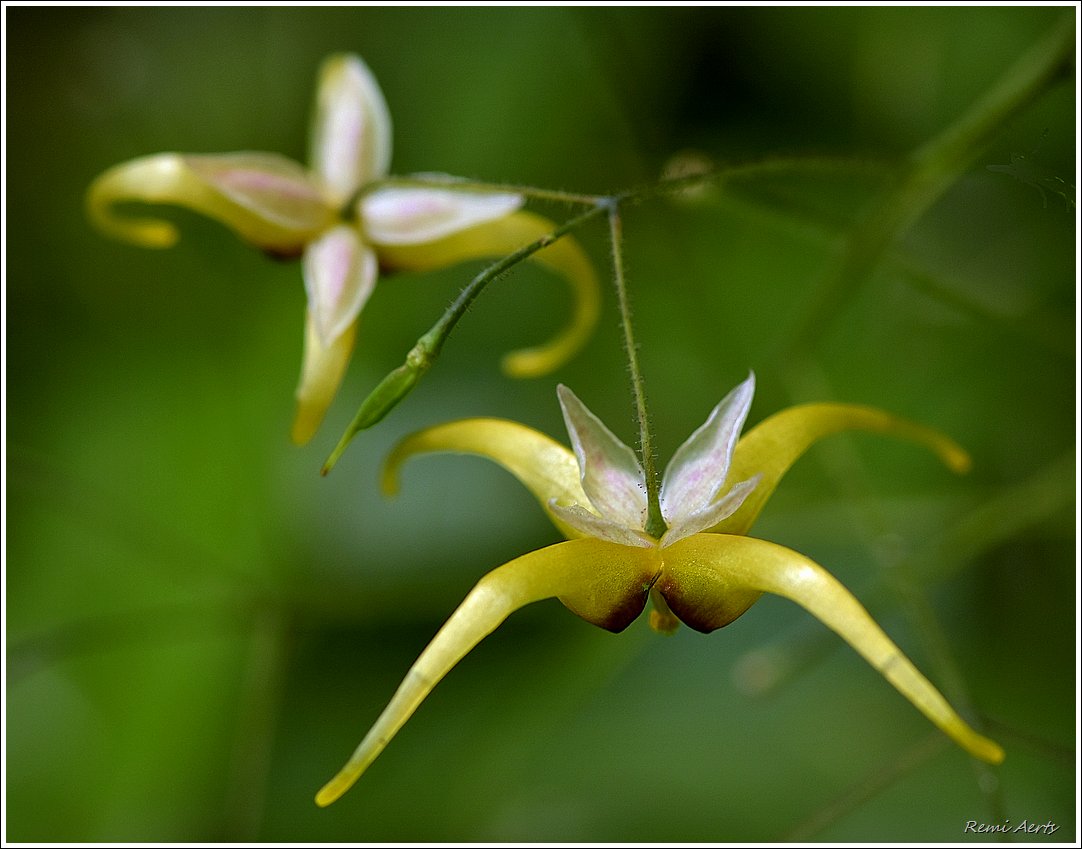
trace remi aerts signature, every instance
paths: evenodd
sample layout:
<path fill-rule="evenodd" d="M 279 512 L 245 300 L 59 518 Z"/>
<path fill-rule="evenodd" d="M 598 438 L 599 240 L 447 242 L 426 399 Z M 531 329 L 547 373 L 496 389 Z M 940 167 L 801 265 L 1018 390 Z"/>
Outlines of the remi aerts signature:
<path fill-rule="evenodd" d="M 963 831 L 967 833 L 977 833 L 981 834 L 994 833 L 1022 833 L 1035 834 L 1039 833 L 1050 835 L 1059 830 L 1059 826 L 1050 820 L 1044 824 L 1025 820 L 1014 826 L 1009 819 L 1001 823 L 980 823 L 974 819 L 966 821 Z"/>

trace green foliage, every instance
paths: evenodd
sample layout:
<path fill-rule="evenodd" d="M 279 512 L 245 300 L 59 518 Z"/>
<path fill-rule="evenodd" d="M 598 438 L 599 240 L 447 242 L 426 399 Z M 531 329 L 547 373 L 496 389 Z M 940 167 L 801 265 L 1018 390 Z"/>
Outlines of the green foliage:
<path fill-rule="evenodd" d="M 952 125 L 1069 11 L 1052 8 L 120 8 L 96 9 L 7 7 L 7 835 L 11 841 L 535 841 L 962 840 L 965 821 L 1056 821 L 1054 840 L 1074 837 L 1075 601 L 1074 544 L 1075 216 L 1058 192 L 1074 185 L 1075 89 L 1066 76 L 997 126 L 957 178 L 839 289 L 849 235 L 867 226 L 911 155 Z M 562 434 L 552 380 L 509 381 L 491 354 L 547 338 L 564 320 L 569 296 L 552 274 L 523 264 L 474 303 L 433 370 L 388 420 L 362 434 L 326 480 L 317 471 L 359 404 L 483 265 L 389 278 L 367 305 L 350 374 L 319 438 L 302 450 L 288 443 L 304 302 L 296 268 L 244 248 L 223 228 L 177 210 L 184 240 L 167 254 L 103 240 L 83 218 L 83 193 L 94 176 L 121 159 L 159 151 L 274 150 L 303 161 L 314 73 L 323 57 L 341 49 L 361 53 L 379 78 L 395 121 L 395 174 L 432 169 L 482 180 L 605 194 L 656 180 L 673 154 L 693 147 L 720 163 L 796 158 L 807 163 L 728 181 L 698 203 L 654 197 L 623 215 L 628 284 L 659 456 L 667 457 L 725 391 L 755 369 L 759 391 L 748 424 L 795 402 L 832 400 L 875 405 L 949 433 L 974 456 L 973 473 L 956 480 L 902 446 L 861 438 L 824 445 L 792 472 L 760 530 L 832 569 L 954 703 L 1003 743 L 1008 757 L 992 782 L 931 733 L 918 713 L 795 606 L 773 599 L 711 638 L 684 630 L 664 641 L 639 623 L 619 638 L 587 627 L 553 602 L 517 614 L 443 683 L 348 798 L 324 811 L 311 797 L 368 726 L 435 629 L 485 571 L 557 537 L 519 484 L 490 466 L 433 458 L 392 504 L 378 495 L 377 464 L 402 433 L 457 416 L 502 416 Z M 583 353 L 556 373 L 631 445 L 634 433 L 613 298 L 607 292 L 599 331 Z M 592 223 L 575 234 L 604 271 L 607 233 Z M 555 203 L 540 210 L 555 221 L 568 211 Z"/>

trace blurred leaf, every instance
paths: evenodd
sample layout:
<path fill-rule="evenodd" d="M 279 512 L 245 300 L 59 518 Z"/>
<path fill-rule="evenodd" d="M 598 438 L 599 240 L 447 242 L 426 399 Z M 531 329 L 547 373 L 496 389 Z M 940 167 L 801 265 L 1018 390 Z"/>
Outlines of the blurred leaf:
<path fill-rule="evenodd" d="M 914 574 L 976 708 L 1007 729 L 1000 782 L 1006 817 L 1057 822 L 1058 836 L 1075 834 L 1075 780 L 1061 753 L 1076 744 L 1075 524 L 1070 475 L 1051 471 L 1075 447 L 1076 214 L 1010 174 L 987 169 L 1022 153 L 1043 174 L 1075 186 L 1075 89 L 1066 77 L 990 137 L 989 145 L 838 303 L 798 360 L 771 360 L 809 319 L 815 293 L 903 157 L 954 122 L 1069 10 L 1037 7 L 548 8 L 30 7 L 6 7 L 7 839 L 20 842 L 321 841 L 770 841 L 820 821 L 810 840 L 956 842 L 966 821 L 995 815 L 963 754 L 948 749 L 913 763 L 927 735 L 922 719 L 854 656 L 813 651 L 791 684 L 759 700 L 733 684 L 740 659 L 804 621 L 794 607 L 770 602 L 714 636 L 595 633 L 553 603 L 519 613 L 442 684 L 350 797 L 322 812 L 311 796 L 375 716 L 433 632 L 484 571 L 556 538 L 529 497 L 497 470 L 449 457 L 430 461 L 389 505 L 377 495 L 378 461 L 402 433 L 463 416 L 504 416 L 561 435 L 554 383 L 570 384 L 625 441 L 635 433 L 611 294 L 587 349 L 545 381 L 507 381 L 492 354 L 559 328 L 568 294 L 530 267 L 484 293 L 425 382 L 426 404 L 404 404 L 321 480 L 318 468 L 365 392 L 393 367 L 482 264 L 390 279 L 368 303 L 353 363 L 323 440 L 299 451 L 287 441 L 304 301 L 297 271 L 238 245 L 221 227 L 176 213 L 186 238 L 174 250 L 151 253 L 99 239 L 82 215 L 88 181 L 114 162 L 159 151 L 273 150 L 303 159 L 312 79 L 323 56 L 346 49 L 362 54 L 381 82 L 395 122 L 394 173 L 426 170 L 585 192 L 617 191 L 655 179 L 675 152 L 697 148 L 719 164 L 778 158 L 848 164 L 732 181 L 698 207 L 654 199 L 624 216 L 629 282 L 660 456 L 667 457 L 723 393 L 754 368 L 759 384 L 749 426 L 798 399 L 874 404 L 948 433 L 975 457 L 964 481 L 865 441 L 808 455 L 763 519 L 763 534 L 815 558 L 875 605 L 886 629 L 922 665 L 926 632 L 884 585 L 889 563 L 923 551 Z M 601 227 L 575 233 L 601 271 L 607 266 Z M 834 817 L 839 802 L 873 775 L 894 776 Z"/>

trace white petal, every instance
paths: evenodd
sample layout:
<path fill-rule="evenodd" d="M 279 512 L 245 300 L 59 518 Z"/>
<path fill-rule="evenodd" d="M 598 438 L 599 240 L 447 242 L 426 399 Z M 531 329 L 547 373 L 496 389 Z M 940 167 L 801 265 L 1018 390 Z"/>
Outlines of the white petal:
<path fill-rule="evenodd" d="M 392 127 L 390 114 L 382 93 L 374 76 L 362 60 L 354 55 L 336 55 L 325 61 L 320 71 L 316 109 L 311 132 L 311 164 L 333 205 L 342 205 L 365 183 L 386 175 L 390 165 L 392 145 Z"/>
<path fill-rule="evenodd" d="M 632 450 L 618 439 L 566 386 L 559 385 L 558 395 L 573 449 L 579 462 L 583 489 L 601 517 L 622 526 L 637 531 L 643 529 L 647 512 L 647 500 L 644 471 Z"/>
<path fill-rule="evenodd" d="M 303 259 L 303 269 L 309 309 L 317 332 L 324 347 L 329 347 L 340 334 L 353 323 L 373 290 L 379 270 L 374 252 L 364 246 L 355 230 L 347 225 L 338 225 L 307 246 Z"/>
<path fill-rule="evenodd" d="M 505 217 L 520 208 L 524 202 L 522 196 L 509 193 L 484 193 L 422 187 L 386 187 L 367 194 L 361 201 L 359 212 L 368 241 L 375 245 L 413 245 L 431 242 L 486 222 Z"/>
<path fill-rule="evenodd" d="M 727 518 L 738 510 L 747 497 L 760 481 L 762 475 L 756 475 L 754 478 L 734 484 L 730 490 L 723 497 L 700 510 L 691 514 L 682 522 L 671 525 L 661 539 L 661 546 L 666 547 L 682 539 L 710 528 Z"/>
<path fill-rule="evenodd" d="M 555 498 L 549 501 L 549 509 L 554 515 L 565 523 L 586 536 L 635 547 L 650 547 L 656 542 L 643 532 L 617 524 L 601 517 L 576 504 L 565 506 L 557 504 Z"/>
<path fill-rule="evenodd" d="M 754 392 L 754 375 L 750 375 L 748 379 L 731 391 L 714 409 L 705 423 L 690 436 L 675 453 L 665 472 L 660 492 L 660 504 L 663 516 L 668 526 L 679 525 L 710 504 L 725 483 L 734 447 L 749 410 Z"/>

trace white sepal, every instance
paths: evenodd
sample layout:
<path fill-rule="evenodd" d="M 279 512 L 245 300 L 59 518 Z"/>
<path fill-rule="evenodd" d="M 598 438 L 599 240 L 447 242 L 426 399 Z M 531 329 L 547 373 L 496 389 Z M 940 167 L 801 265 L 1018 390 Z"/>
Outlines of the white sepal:
<path fill-rule="evenodd" d="M 375 77 L 362 60 L 352 55 L 336 55 L 324 62 L 320 72 L 316 108 L 311 134 L 311 164 L 331 202 L 336 205 L 344 204 L 364 183 L 385 176 L 390 166 L 392 146 L 392 127 L 390 113 Z"/>
<path fill-rule="evenodd" d="M 734 448 L 748 413 L 754 392 L 754 374 L 730 392 L 713 410 L 705 423 L 698 429 L 678 448 L 666 469 L 660 491 L 660 505 L 663 517 L 669 526 L 679 525 L 711 503 L 724 486 Z"/>
<path fill-rule="evenodd" d="M 360 203 L 359 216 L 364 224 L 366 237 L 370 243 L 377 245 L 408 245 L 425 244 L 482 224 L 505 217 L 519 209 L 523 203 L 522 196 L 510 193 L 485 193 L 426 187 L 389 186 L 371 192 L 363 197 Z"/>
<path fill-rule="evenodd" d="M 737 483 L 720 499 L 691 514 L 680 523 L 671 524 L 660 541 L 661 547 L 666 547 L 680 540 L 710 528 L 727 518 L 739 509 L 747 497 L 759 482 L 763 475 L 757 475 L 751 479 Z"/>
<path fill-rule="evenodd" d="M 643 529 L 647 514 L 647 498 L 644 472 L 633 451 L 615 436 L 566 386 L 559 385 L 558 395 L 573 449 L 579 462 L 583 489 L 601 517 L 624 527 L 636 530 Z"/>
<path fill-rule="evenodd" d="M 309 309 L 316 330 L 324 347 L 329 347 L 340 334 L 354 322 L 373 290 L 379 272 L 375 254 L 362 243 L 355 229 L 347 225 L 339 225 L 328 231 L 307 246 L 303 259 L 303 269 Z"/>
<path fill-rule="evenodd" d="M 651 547 L 656 541 L 644 532 L 618 524 L 595 514 L 577 504 L 563 506 L 553 499 L 548 503 L 551 513 L 571 527 L 579 531 L 585 536 L 605 540 L 623 545 L 642 547 Z"/>

